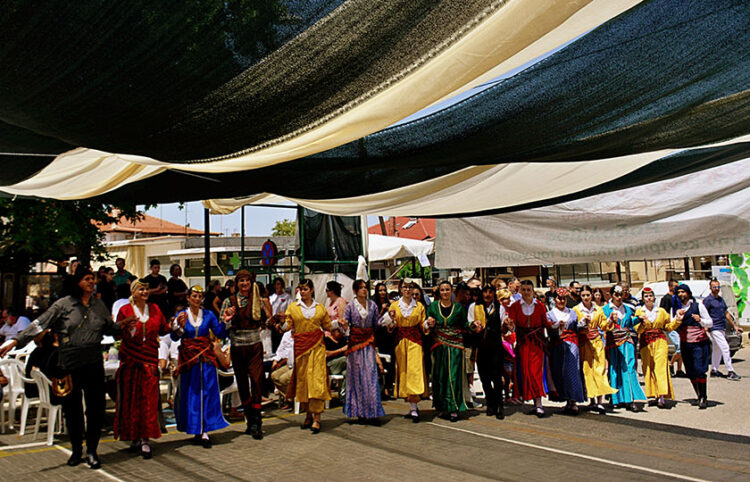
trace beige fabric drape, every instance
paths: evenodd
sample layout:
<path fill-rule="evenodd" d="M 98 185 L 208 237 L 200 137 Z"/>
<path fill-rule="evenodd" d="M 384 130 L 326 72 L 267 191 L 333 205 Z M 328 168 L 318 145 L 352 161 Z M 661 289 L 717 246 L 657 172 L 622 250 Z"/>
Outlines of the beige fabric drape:
<path fill-rule="evenodd" d="M 352 99 L 353 108 L 343 108 L 341 114 L 297 135 L 287 135 L 288 139 L 254 151 L 251 145 L 248 153 L 220 161 L 190 164 L 167 163 L 145 157 L 102 152 L 82 147 L 60 155 L 39 174 L 25 181 L 9 186 L 0 186 L 0 190 L 12 194 L 63 199 L 79 199 L 99 195 L 167 169 L 176 169 L 193 172 L 217 173 L 253 169 L 276 164 L 321 152 L 355 140 L 384 128 L 450 95 L 475 85 L 490 75 L 495 76 L 532 60 L 542 53 L 558 46 L 628 9 L 636 2 L 619 0 L 510 0 L 495 2 L 487 8 L 488 15 L 478 18 L 472 28 L 458 34 L 461 38 L 445 49 L 434 54 L 428 53 L 424 63 L 400 74 L 363 99 Z"/>

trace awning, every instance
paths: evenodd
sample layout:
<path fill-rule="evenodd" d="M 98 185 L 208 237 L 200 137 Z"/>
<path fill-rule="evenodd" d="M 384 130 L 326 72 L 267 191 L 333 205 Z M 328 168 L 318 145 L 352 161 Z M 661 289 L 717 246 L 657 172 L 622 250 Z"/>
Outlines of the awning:
<path fill-rule="evenodd" d="M 368 235 L 369 242 L 368 257 L 370 262 L 386 260 L 392 260 L 401 258 L 426 256 L 434 253 L 434 243 L 430 241 L 425 241 L 402 238 L 391 236 L 385 236 L 373 234 Z"/>
<path fill-rule="evenodd" d="M 455 268 L 465 266 L 484 267 L 575 263 L 673 258 L 750 251 L 750 158 L 699 172 L 645 186 L 627 189 L 614 189 L 610 192 L 573 201 L 521 212 L 456 219 L 438 219 L 437 224 L 435 265 L 442 268 Z"/>
<path fill-rule="evenodd" d="M 47 157 L 14 157 L 0 176 L 0 191 L 13 195 L 144 203 L 233 198 L 273 194 L 329 214 L 467 215 L 520 209 L 595 194 L 607 183 L 642 185 L 732 161 L 699 159 L 676 167 L 669 163 L 675 153 L 730 143 L 748 157 L 750 74 L 750 4 L 745 2 L 582 0 L 413 1 L 319 0 L 289 3 L 280 10 L 247 12 L 236 2 L 191 2 L 170 9 L 149 3 L 103 8 L 100 2 L 53 2 L 40 9 L 30 3 L 3 12 L 0 29 L 8 33 L 0 81 L 0 142 L 3 153 L 52 154 Z M 472 95 L 417 120 L 393 126 L 394 122 L 485 81 Z M 502 81 L 490 80 L 559 47 L 556 52 Z"/>

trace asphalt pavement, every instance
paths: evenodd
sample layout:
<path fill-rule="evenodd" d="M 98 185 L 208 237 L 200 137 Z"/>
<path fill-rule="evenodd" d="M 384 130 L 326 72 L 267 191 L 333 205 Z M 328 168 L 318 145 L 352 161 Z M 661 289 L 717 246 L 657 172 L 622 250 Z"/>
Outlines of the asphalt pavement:
<path fill-rule="evenodd" d="M 73 468 L 65 466 L 69 445 L 63 437 L 54 446 L 34 445 L 31 434 L 20 438 L 14 433 L 0 434 L 0 480 L 13 480 L 329 480 L 367 479 L 372 480 L 604 480 L 750 480 L 750 462 L 747 457 L 750 435 L 749 412 L 746 408 L 746 387 L 750 382 L 750 348 L 745 348 L 735 355 L 735 370 L 745 378 L 737 383 L 723 379 L 709 379 L 708 392 L 711 403 L 706 411 L 691 404 L 695 397 L 687 379 L 675 378 L 676 404 L 667 410 L 646 406 L 641 414 L 618 410 L 603 416 L 585 411 L 576 417 L 561 414 L 560 404 L 547 403 L 549 415 L 541 420 L 530 414 L 531 405 L 509 407 L 505 421 L 486 416 L 480 407 L 455 424 L 435 417 L 427 401 L 421 403 L 423 422 L 415 424 L 403 417 L 408 407 L 401 401 L 385 402 L 387 416 L 380 427 L 347 423 L 339 407 L 332 408 L 323 415 L 323 431 L 317 435 L 298 429 L 303 417 L 279 410 L 267 412 L 264 426 L 266 438 L 259 442 L 244 434 L 244 424 L 238 422 L 212 436 L 215 447 L 207 449 L 189 444 L 191 437 L 173 430 L 154 443 L 154 459 L 144 460 L 127 452 L 127 443 L 112 440 L 111 432 L 103 437 L 99 452 L 104 465 L 101 471 L 91 471 L 85 464 Z"/>

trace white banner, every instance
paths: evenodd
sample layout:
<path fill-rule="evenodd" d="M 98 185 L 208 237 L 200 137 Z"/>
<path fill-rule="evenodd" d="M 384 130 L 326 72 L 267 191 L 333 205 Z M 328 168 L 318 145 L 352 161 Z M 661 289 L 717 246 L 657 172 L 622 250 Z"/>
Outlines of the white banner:
<path fill-rule="evenodd" d="M 454 268 L 464 266 L 484 267 L 573 263 L 671 258 L 726 253 L 740 253 L 750 251 L 750 158 L 689 175 L 648 185 L 594 196 L 566 203 L 514 213 L 437 221 L 435 266 L 441 268 Z"/>

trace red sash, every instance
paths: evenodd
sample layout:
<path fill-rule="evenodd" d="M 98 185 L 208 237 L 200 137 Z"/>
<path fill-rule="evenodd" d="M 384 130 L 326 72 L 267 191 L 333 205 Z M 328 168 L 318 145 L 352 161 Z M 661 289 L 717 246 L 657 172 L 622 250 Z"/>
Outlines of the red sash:
<path fill-rule="evenodd" d="M 193 366 L 201 362 L 207 362 L 217 366 L 217 359 L 210 340 L 206 337 L 197 337 L 195 338 L 183 338 L 179 350 L 178 367 L 176 371 L 178 375 L 183 372 L 188 370 Z"/>
<path fill-rule="evenodd" d="M 563 330 L 561 334 L 560 333 L 560 338 L 562 341 L 566 341 L 577 345 L 579 344 L 578 335 L 574 330 Z"/>
<path fill-rule="evenodd" d="M 370 328 L 350 327 L 350 335 L 348 344 L 347 355 L 351 353 L 364 348 L 368 346 L 373 345 L 375 341 L 374 336 L 374 329 Z"/>
<path fill-rule="evenodd" d="M 659 339 L 663 339 L 666 340 L 666 336 L 663 330 L 654 329 L 646 330 L 646 331 L 640 335 L 640 345 L 645 346 L 654 342 Z"/>
<path fill-rule="evenodd" d="M 465 349 L 463 342 L 463 337 L 460 331 L 454 328 L 447 328 L 443 327 L 435 329 L 435 342 L 431 349 L 434 350 L 437 346 L 443 345 L 463 350 Z"/>
<path fill-rule="evenodd" d="M 396 341 L 397 345 L 402 339 L 407 339 L 422 346 L 422 332 L 420 329 L 419 325 L 414 325 L 407 327 L 397 327 L 396 334 Z"/>
<path fill-rule="evenodd" d="M 156 368 L 158 365 L 158 346 L 147 341 L 145 344 L 139 345 L 132 343 L 122 342 L 120 346 L 121 362 L 122 365 L 126 365 L 134 363 L 149 366 Z"/>
<path fill-rule="evenodd" d="M 301 333 L 294 333 L 293 336 L 294 347 L 295 365 L 296 367 L 296 360 L 316 346 L 323 339 L 324 333 L 320 329 Z"/>
<path fill-rule="evenodd" d="M 629 343 L 633 344 L 633 341 L 631 337 L 631 333 L 627 330 L 616 324 L 612 330 L 607 332 L 607 344 L 606 348 L 609 349 L 617 348 L 625 343 Z"/>

